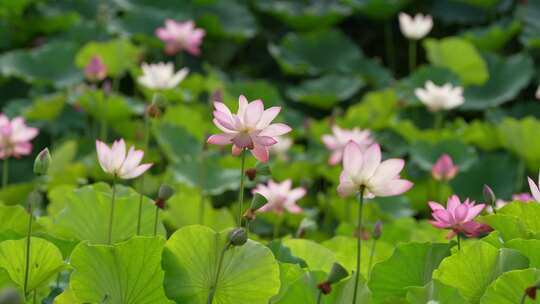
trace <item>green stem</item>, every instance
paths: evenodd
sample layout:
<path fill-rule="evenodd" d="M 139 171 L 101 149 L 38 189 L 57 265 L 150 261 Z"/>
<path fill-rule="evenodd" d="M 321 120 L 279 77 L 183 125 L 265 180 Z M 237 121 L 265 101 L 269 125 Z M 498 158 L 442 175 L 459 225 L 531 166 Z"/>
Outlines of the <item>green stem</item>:
<path fill-rule="evenodd" d="M 376 247 L 377 240 L 373 239 L 373 241 L 370 254 L 368 265 L 368 271 L 367 278 L 369 281 L 372 265 L 374 256 Z"/>
<path fill-rule="evenodd" d="M 320 304 L 321 302 L 322 296 L 322 292 L 319 288 L 317 298 L 317 304 Z"/>
<path fill-rule="evenodd" d="M 158 221 L 159 213 L 159 207 L 156 206 L 155 209 L 155 215 L 153 231 L 153 236 L 155 237 L 157 234 Z"/>
<path fill-rule="evenodd" d="M 6 187 L 8 183 L 9 171 L 9 161 L 7 157 L 6 157 L 3 162 L 2 184 L 2 188 L 4 188 Z"/>
<path fill-rule="evenodd" d="M 33 295 L 33 304 L 36 304 L 37 302 L 37 293 L 35 289 L 34 288 Z"/>
<path fill-rule="evenodd" d="M 32 211 L 32 200 L 33 196 L 31 195 L 29 201 L 28 199 L 28 204 L 27 208 L 29 216 L 27 234 L 26 243 L 25 262 L 25 266 L 24 281 L 23 292 L 25 296 L 28 292 L 28 282 L 29 276 L 30 262 L 30 258 L 32 227 L 33 216 Z"/>
<path fill-rule="evenodd" d="M 113 224 L 114 214 L 115 203 L 116 189 L 116 175 L 113 179 L 112 186 L 112 194 L 111 205 L 109 221 L 108 235 L 108 239 L 107 244 L 111 245 L 112 239 Z"/>
<path fill-rule="evenodd" d="M 361 186 L 358 196 L 359 203 L 357 225 L 357 245 L 356 268 L 356 273 L 353 297 L 353 304 L 356 304 L 357 293 L 360 274 L 361 249 L 361 239 L 362 217 L 363 213 L 364 195 L 365 187 Z"/>
<path fill-rule="evenodd" d="M 417 54 L 416 47 L 416 40 L 410 40 L 409 43 L 409 73 L 411 73 L 414 71 L 416 64 L 416 58 Z"/>
<path fill-rule="evenodd" d="M 524 304 L 527 297 L 528 296 L 527 293 L 524 293 L 521 298 L 520 303 L 520 304 Z"/>
<path fill-rule="evenodd" d="M 438 130 L 442 128 L 444 124 L 444 115 L 441 109 L 433 114 L 435 115 L 434 128 L 436 130 Z"/>
<path fill-rule="evenodd" d="M 212 304 L 216 289 L 217 289 L 217 285 L 219 278 L 224 257 L 226 250 L 230 247 L 230 243 L 226 243 L 222 251 L 221 251 L 216 272 L 213 283 L 210 288 L 210 290 L 207 301 L 207 304 Z"/>
<path fill-rule="evenodd" d="M 244 189 L 245 165 L 246 153 L 246 149 L 243 149 L 241 153 L 241 162 L 240 181 L 239 198 L 239 202 L 240 206 L 239 207 L 238 220 L 237 225 L 238 223 L 238 227 L 242 227 L 242 219 L 243 211 Z"/>
<path fill-rule="evenodd" d="M 461 236 L 459 232 L 457 235 L 457 241 L 458 251 L 461 250 Z"/>
<path fill-rule="evenodd" d="M 277 239 L 279 236 L 282 224 L 283 224 L 284 217 L 283 214 L 279 214 L 278 217 L 276 224 L 275 223 L 273 231 L 273 235 L 272 239 Z"/>
<path fill-rule="evenodd" d="M 199 186 L 201 193 L 199 211 L 199 224 L 203 225 L 204 224 L 205 204 L 205 198 L 204 187 L 206 176 L 206 171 L 204 165 L 205 165 L 204 158 L 204 150 L 201 154 L 200 162 L 201 166 L 201 172 L 199 182 Z"/>
<path fill-rule="evenodd" d="M 392 36 L 392 25 L 390 21 L 389 21 L 385 23 L 384 28 L 385 43 L 386 51 L 387 62 L 389 65 L 392 71 L 395 71 L 395 65 L 394 46 Z"/>

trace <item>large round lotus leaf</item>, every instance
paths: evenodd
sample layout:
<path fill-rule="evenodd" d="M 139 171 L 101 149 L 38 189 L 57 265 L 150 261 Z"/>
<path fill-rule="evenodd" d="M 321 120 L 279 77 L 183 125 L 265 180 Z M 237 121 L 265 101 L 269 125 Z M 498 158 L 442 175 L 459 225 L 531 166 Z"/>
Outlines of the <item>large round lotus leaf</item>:
<path fill-rule="evenodd" d="M 486 290 L 480 300 L 480 304 L 504 304 L 527 303 L 527 304 L 534 303 L 539 303 L 540 299 L 532 300 L 528 298 L 523 302 L 521 302 L 525 289 L 534 285 L 540 280 L 540 270 L 536 269 L 526 269 L 522 270 L 515 270 L 504 273 L 491 284 Z"/>
<path fill-rule="evenodd" d="M 57 247 L 51 243 L 41 238 L 31 237 L 30 258 L 27 290 L 31 291 L 49 282 L 49 280 L 63 268 L 64 264 L 61 253 Z M 26 258 L 26 244 L 27 240 L 24 238 L 17 240 L 7 240 L 0 243 L 0 268 L 5 269 L 14 283 L 21 289 L 24 287 Z"/>
<path fill-rule="evenodd" d="M 0 233 L 9 231 L 22 236 L 26 234 L 28 227 L 28 212 L 22 207 L 18 205 L 11 206 L 7 206 L 0 203 Z"/>
<path fill-rule="evenodd" d="M 70 194 L 65 209 L 53 218 L 52 232 L 55 236 L 66 239 L 83 241 L 87 240 L 92 243 L 105 244 L 108 239 L 108 225 L 110 213 L 112 192 L 110 186 L 104 183 L 98 183 L 77 189 Z M 130 188 L 117 184 L 116 189 L 115 209 L 113 222 L 112 241 L 117 242 L 125 240 L 136 235 L 138 210 L 140 194 Z M 150 199 L 144 196 L 141 223 L 141 235 L 153 235 L 154 227 L 155 207 Z M 157 226 L 159 234 L 164 235 L 165 229 L 160 221 Z"/>
<path fill-rule="evenodd" d="M 80 243 L 74 250 L 71 256 L 71 264 L 74 269 L 70 279 L 70 288 L 75 298 L 81 303 L 112 303 L 135 304 L 164 304 L 175 303 L 166 297 L 163 287 L 164 274 L 161 268 L 161 257 L 165 240 L 160 237 L 135 237 L 127 241 L 113 246 L 105 245 L 91 245 L 86 242 Z"/>
<path fill-rule="evenodd" d="M 433 274 L 433 278 L 438 280 L 444 284 L 457 288 L 462 296 L 472 304 L 479 303 L 480 298 L 490 284 L 500 275 L 505 272 L 510 270 L 527 268 L 529 263 L 528 259 L 516 250 L 504 248 L 499 249 L 487 243 L 481 241 L 477 241 L 473 244 L 465 247 L 461 250 L 446 258 L 442 261 L 439 267 Z"/>
<path fill-rule="evenodd" d="M 485 27 L 475 28 L 465 31 L 460 35 L 476 46 L 479 50 L 486 51 L 497 51 L 505 46 L 514 36 L 518 34 L 521 28 L 519 21 L 512 19 L 503 19 Z"/>
<path fill-rule="evenodd" d="M 152 128 L 153 134 L 161 149 L 170 162 L 174 162 L 183 161 L 181 160 L 195 158 L 202 153 L 202 146 L 195 137 L 188 133 L 185 128 L 171 123 L 166 122 L 164 123 L 155 123 Z"/>
<path fill-rule="evenodd" d="M 205 226 L 194 225 L 184 227 L 178 230 L 170 237 L 165 246 L 162 260 L 162 264 L 165 271 L 165 289 L 168 296 L 179 303 L 194 304 L 206 304 L 218 270 L 218 260 L 227 240 L 229 231 L 217 232 Z M 280 286 L 280 280 L 279 266 L 272 253 L 268 248 L 257 242 L 250 240 L 242 246 L 230 248 L 225 253 L 215 289 L 214 304 L 267 304 L 270 298 L 278 293 Z"/>
<path fill-rule="evenodd" d="M 38 48 L 30 50 L 24 50 L 22 49 L 4 53 L 0 57 L 0 72 L 3 76 L 20 78 L 28 82 L 35 84 L 52 84 L 56 87 L 66 87 L 80 82 L 83 77 L 81 71 L 75 67 L 74 62 L 75 54 L 78 48 L 76 44 L 65 42 L 52 42 Z"/>
<path fill-rule="evenodd" d="M 487 63 L 490 77 L 488 81 L 481 86 L 471 86 L 466 88 L 464 93 L 465 103 L 459 108 L 465 110 L 479 110 L 491 107 L 495 107 L 514 99 L 523 88 L 527 86 L 534 72 L 532 58 L 528 55 L 523 53 L 504 58 L 493 54 L 489 54 L 484 57 Z"/>
<path fill-rule="evenodd" d="M 354 284 L 356 280 L 356 274 L 353 273 L 350 277 L 334 285 L 335 300 L 331 303 L 336 303 L 343 304 L 352 303 L 354 295 Z M 362 276 L 358 279 L 357 295 L 356 299 L 357 303 L 372 303 L 371 298 L 372 294 L 367 285 L 367 283 Z"/>
<path fill-rule="evenodd" d="M 275 303 L 279 300 L 287 293 L 288 289 L 296 283 L 298 279 L 299 279 L 305 275 L 306 271 L 302 269 L 300 265 L 296 264 L 292 264 L 287 262 L 279 262 L 280 276 L 280 284 L 281 282 L 279 293 L 271 298 L 270 303 Z"/>
<path fill-rule="evenodd" d="M 437 268 L 439 264 L 444 258 L 450 254 L 450 245 L 437 243 L 405 243 L 397 246 L 393 254 L 389 259 L 378 264 L 373 268 L 368 285 L 373 294 L 373 299 L 374 303 L 400 303 L 404 302 L 408 287 L 423 286 L 431 280 L 433 270 Z"/>
<path fill-rule="evenodd" d="M 457 289 L 443 284 L 436 280 L 429 281 L 429 283 L 422 287 L 412 287 L 408 289 L 407 295 L 407 299 L 408 303 L 415 304 L 437 303 L 442 304 L 468 304 L 459 293 Z"/>
<path fill-rule="evenodd" d="M 524 255 L 529 259 L 529 267 L 534 268 L 540 268 L 540 240 L 534 239 L 527 240 L 523 239 L 514 239 L 504 244 L 506 247 L 517 250 Z"/>
<path fill-rule="evenodd" d="M 175 195 L 167 201 L 167 208 L 164 213 L 163 217 L 167 225 L 177 229 L 184 226 L 196 224 L 205 225 L 217 230 L 221 230 L 235 225 L 235 221 L 228 208 L 214 209 L 211 202 L 208 197 L 203 198 L 198 190 L 193 188 L 185 187 L 178 187 Z"/>
<path fill-rule="evenodd" d="M 320 271 L 312 271 L 305 273 L 294 282 L 290 286 L 278 300 L 271 302 L 277 304 L 294 304 L 298 303 L 313 304 L 317 304 L 318 289 L 316 288 L 318 283 L 324 282 L 328 275 L 324 272 Z M 334 298 L 336 293 L 332 292 L 327 296 L 322 296 L 320 303 L 330 304 L 331 303 L 336 303 Z"/>
<path fill-rule="evenodd" d="M 439 40 L 430 39 L 424 40 L 424 46 L 426 50 L 428 60 L 434 65 L 448 68 L 459 76 L 464 84 L 470 84 L 481 85 L 485 83 L 490 76 L 485 62 L 473 45 L 464 39 L 454 37 L 450 37 Z"/>
<path fill-rule="evenodd" d="M 344 1 L 363 14 L 371 18 L 376 19 L 388 19 L 394 17 L 396 13 L 406 6 L 409 0 L 346 0 Z"/>
<path fill-rule="evenodd" d="M 496 230 L 500 232 L 500 236 L 506 241 L 507 241 L 517 238 L 537 238 L 540 234 L 540 223 L 538 219 L 540 216 L 540 205 L 535 203 L 531 204 L 517 201 L 506 205 L 495 214 L 482 217 L 482 220 L 492 226 Z"/>
<path fill-rule="evenodd" d="M 363 96 L 360 102 L 357 103 L 348 108 L 345 117 L 337 120 L 337 124 L 342 127 L 351 128 L 356 127 L 373 129 L 378 130 L 388 127 L 398 114 L 398 98 L 393 90 L 387 90 L 370 92 Z"/>
<path fill-rule="evenodd" d="M 318 108 L 325 109 L 330 109 L 336 106 L 336 104 L 350 98 L 360 90 L 365 85 L 363 80 L 360 78 L 352 76 L 345 76 L 330 74 L 316 79 L 307 80 L 301 83 L 297 86 L 289 87 L 286 91 L 286 95 L 293 100 L 302 103 Z"/>
<path fill-rule="evenodd" d="M 441 156 L 446 153 L 446 154 L 450 155 L 454 163 L 458 166 L 460 171 L 467 171 L 470 166 L 477 160 L 477 153 L 473 147 L 464 144 L 458 140 L 445 140 L 436 143 L 432 143 L 425 141 L 418 141 L 413 144 L 410 149 L 411 161 L 415 163 L 424 170 L 431 171 L 432 167 Z"/>
<path fill-rule="evenodd" d="M 498 130 L 501 142 L 503 146 L 525 161 L 528 168 L 532 171 L 536 171 L 540 166 L 540 137 L 537 135 L 540 130 L 540 121 L 532 117 L 528 117 L 521 120 L 517 120 L 513 118 L 505 118 L 498 126 Z"/>
<path fill-rule="evenodd" d="M 137 66 L 141 52 L 140 49 L 127 40 L 121 39 L 112 40 L 103 42 L 90 42 L 81 48 L 77 54 L 75 61 L 77 66 L 80 68 L 84 68 L 91 60 L 95 56 L 99 56 L 107 68 L 108 75 L 114 76 L 118 76 L 131 68 Z"/>
<path fill-rule="evenodd" d="M 320 0 L 308 2 L 301 2 L 292 0 L 275 0 L 271 1 L 258 1 L 254 2 L 257 9 L 274 16 L 292 28 L 302 30 L 310 30 L 329 27 L 343 19 L 351 13 L 351 8 L 336 1 L 322 1 Z"/>
<path fill-rule="evenodd" d="M 292 255 L 302 259 L 306 263 L 308 268 L 313 271 L 324 271 L 326 272 L 330 270 L 334 262 L 338 261 L 335 253 L 329 249 L 313 241 L 305 239 L 286 239 L 281 243 L 290 249 Z"/>
<path fill-rule="evenodd" d="M 523 29 L 519 38 L 520 42 L 524 45 L 529 48 L 540 48 L 540 2 L 536 1 L 529 1 L 524 4 L 519 6 L 517 10 L 517 15 L 523 25 Z"/>
<path fill-rule="evenodd" d="M 488 15 L 487 11 L 479 7 L 469 5 L 461 1 L 449 0 L 439 0 L 432 3 L 431 13 L 435 20 L 440 20 L 442 24 L 459 24 L 476 25 L 480 23 L 485 23 L 488 19 Z"/>
<path fill-rule="evenodd" d="M 356 263 L 357 241 L 355 238 L 342 236 L 335 236 L 335 237 L 322 243 L 321 244 L 334 252 L 338 261 L 351 273 L 356 269 Z M 376 241 L 375 250 L 372 261 L 372 267 L 378 263 L 387 259 L 393 254 L 393 247 L 384 241 Z M 368 278 L 368 270 L 371 251 L 373 244 L 373 240 L 363 240 L 361 247 L 361 253 L 360 272 L 364 278 Z"/>
<path fill-rule="evenodd" d="M 271 54 L 278 62 L 283 71 L 290 74 L 305 75 L 318 75 L 325 72 L 333 72 L 348 71 L 351 63 L 362 58 L 362 54 L 360 50 L 348 37 L 338 30 L 324 30 L 299 34 L 295 33 L 289 33 L 280 41 L 279 45 L 270 45 L 269 50 Z"/>

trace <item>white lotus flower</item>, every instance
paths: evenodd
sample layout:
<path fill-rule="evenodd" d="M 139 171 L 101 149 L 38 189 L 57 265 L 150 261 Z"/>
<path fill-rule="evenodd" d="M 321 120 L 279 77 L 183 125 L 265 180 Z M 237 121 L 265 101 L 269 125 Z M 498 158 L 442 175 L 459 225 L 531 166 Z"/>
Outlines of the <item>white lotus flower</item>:
<path fill-rule="evenodd" d="M 138 78 L 138 82 L 145 87 L 151 89 L 159 90 L 164 89 L 170 89 L 176 87 L 186 77 L 189 72 L 189 68 L 183 68 L 175 73 L 173 63 L 166 63 L 160 62 L 156 64 L 152 64 L 142 63 L 141 67 L 143 74 Z"/>
<path fill-rule="evenodd" d="M 415 40 L 419 40 L 425 37 L 431 30 L 433 26 L 433 21 L 431 15 L 426 15 L 418 14 L 413 18 L 405 13 L 401 12 L 399 15 L 399 22 L 401 31 L 403 35 L 409 39 Z"/>
<path fill-rule="evenodd" d="M 424 88 L 419 88 L 415 89 L 415 94 L 418 98 L 423 103 L 427 106 L 430 111 L 434 112 L 442 110 L 449 110 L 458 107 L 464 103 L 463 88 L 458 86 L 454 87 L 451 84 L 447 83 L 442 86 L 437 86 L 431 81 L 427 81 Z"/>

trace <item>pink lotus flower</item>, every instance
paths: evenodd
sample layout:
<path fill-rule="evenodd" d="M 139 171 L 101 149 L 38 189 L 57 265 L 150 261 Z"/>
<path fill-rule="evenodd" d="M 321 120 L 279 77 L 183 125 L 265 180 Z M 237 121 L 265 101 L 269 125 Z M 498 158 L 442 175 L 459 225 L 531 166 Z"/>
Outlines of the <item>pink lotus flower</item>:
<path fill-rule="evenodd" d="M 195 25 L 193 21 L 179 22 L 169 19 L 165 20 L 165 27 L 156 29 L 155 35 L 165 43 L 165 52 L 169 55 L 173 55 L 185 49 L 189 53 L 196 56 L 200 54 L 200 50 L 199 48 L 205 35 L 205 31 L 203 29 L 195 28 Z"/>
<path fill-rule="evenodd" d="M 520 201 L 527 202 L 535 200 L 531 194 L 526 192 L 522 193 L 516 193 L 512 195 L 512 200 L 515 201 Z"/>
<path fill-rule="evenodd" d="M 85 77 L 90 81 L 100 81 L 106 78 L 107 76 L 107 69 L 100 56 L 96 55 L 92 57 L 90 61 L 86 66 L 84 70 Z"/>
<path fill-rule="evenodd" d="M 430 222 L 434 227 L 444 229 L 452 229 L 448 236 L 449 239 L 459 233 L 472 234 L 477 230 L 479 226 L 471 223 L 474 219 L 485 208 L 485 204 L 479 204 L 475 205 L 474 201 L 466 199 L 462 204 L 458 196 L 454 195 L 448 199 L 446 208 L 435 202 L 430 202 L 428 203 L 433 212 L 432 213 L 434 220 L 430 221 Z"/>
<path fill-rule="evenodd" d="M 272 120 L 278 115 L 281 109 L 280 107 L 272 107 L 265 110 L 262 100 L 256 100 L 249 103 L 242 94 L 239 98 L 239 105 L 237 114 L 232 114 L 226 105 L 220 102 L 214 102 L 215 111 L 213 113 L 214 117 L 213 122 L 223 133 L 210 136 L 206 142 L 217 145 L 225 145 L 232 144 L 232 154 L 238 156 L 245 149 L 249 149 L 256 159 L 262 162 L 267 162 L 269 158 L 269 147 L 277 143 L 277 137 L 286 134 L 292 130 L 288 125 L 280 123 L 271 124 Z"/>
<path fill-rule="evenodd" d="M 260 212 L 267 212 L 271 211 L 281 215 L 286 210 L 291 213 L 299 213 L 304 210 L 296 204 L 296 201 L 305 196 L 306 192 L 305 188 L 297 188 L 291 189 L 292 183 L 290 179 L 288 179 L 281 183 L 277 183 L 272 180 L 269 181 L 267 185 L 260 184 L 253 190 L 253 194 L 258 193 L 267 199 L 267 203 L 258 210 Z"/>
<path fill-rule="evenodd" d="M 475 221 L 471 221 L 469 222 L 464 224 L 464 231 L 463 231 L 466 236 L 471 238 L 480 236 L 490 232 L 494 229 L 493 228 L 486 224 L 480 223 Z"/>
<path fill-rule="evenodd" d="M 140 163 L 145 153 L 141 150 L 136 150 L 132 145 L 126 155 L 126 145 L 123 139 L 114 141 L 111 148 L 110 148 L 104 143 L 98 140 L 96 142 L 96 148 L 99 162 L 101 167 L 105 172 L 122 179 L 130 179 L 138 177 L 150 168 L 153 164 L 140 164 Z"/>
<path fill-rule="evenodd" d="M 331 165 L 335 165 L 341 162 L 345 145 L 350 141 L 357 143 L 364 152 L 373 142 L 373 139 L 371 138 L 371 134 L 369 130 L 362 130 L 358 128 L 355 128 L 351 130 L 346 129 L 342 129 L 335 125 L 332 128 L 332 135 L 328 134 L 322 136 L 322 140 L 328 150 L 332 151 L 332 152 L 327 162 Z"/>
<path fill-rule="evenodd" d="M 432 168 L 432 175 L 435 180 L 442 181 L 440 180 L 448 181 L 454 178 L 457 173 L 459 169 L 458 166 L 454 165 L 452 158 L 447 154 L 443 154 L 435 163 Z"/>
<path fill-rule="evenodd" d="M 364 152 L 357 143 L 350 141 L 345 147 L 343 154 L 343 170 L 340 177 L 340 183 L 337 190 L 340 195 L 344 197 L 358 192 L 364 186 L 364 196 L 370 198 L 377 196 L 391 196 L 400 194 L 406 192 L 412 187 L 413 183 L 407 180 L 401 179 L 399 175 L 405 165 L 403 159 L 389 159 L 381 162 L 381 152 L 379 144 L 373 144 Z"/>
<path fill-rule="evenodd" d="M 40 132 L 37 128 L 28 127 L 25 123 L 25 119 L 19 116 L 11 120 L 4 114 L 0 112 L 0 159 L 5 159 L 11 157 L 18 157 L 30 154 L 32 150 L 32 145 L 30 141 Z"/>
<path fill-rule="evenodd" d="M 533 199 L 540 203 L 540 193 L 539 186 L 529 177 L 528 176 L 528 181 L 530 189 Z M 540 181 L 540 172 L 539 174 L 539 183 Z"/>

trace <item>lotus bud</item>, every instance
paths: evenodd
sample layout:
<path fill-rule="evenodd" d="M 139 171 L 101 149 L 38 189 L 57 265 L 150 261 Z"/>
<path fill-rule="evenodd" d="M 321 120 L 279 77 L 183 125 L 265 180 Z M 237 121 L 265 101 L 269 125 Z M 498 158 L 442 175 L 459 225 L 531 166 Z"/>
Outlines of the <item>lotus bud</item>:
<path fill-rule="evenodd" d="M 174 189 L 166 184 L 162 184 L 159 189 L 158 192 L 158 196 L 155 203 L 158 208 L 163 209 L 164 209 L 165 205 L 165 202 L 169 199 L 174 195 Z"/>
<path fill-rule="evenodd" d="M 33 170 L 35 175 L 41 176 L 47 174 L 48 169 L 51 162 L 52 161 L 50 153 L 47 147 L 38 154 L 34 162 L 34 165 Z"/>
<path fill-rule="evenodd" d="M 152 103 L 148 105 L 146 109 L 146 114 L 150 117 L 155 118 L 159 118 L 161 115 L 161 111 L 156 103 Z"/>
<path fill-rule="evenodd" d="M 375 223 L 372 236 L 374 240 L 378 240 L 381 236 L 382 232 L 382 222 L 379 220 Z"/>
<path fill-rule="evenodd" d="M 229 235 L 229 243 L 233 246 L 240 246 L 244 245 L 247 241 L 248 238 L 246 229 L 245 229 L 241 227 L 240 228 L 236 228 L 231 231 Z"/>
<path fill-rule="evenodd" d="M 107 68 L 103 61 L 99 55 L 94 55 L 89 62 L 85 67 L 84 72 L 86 78 L 90 81 L 95 82 L 100 81 L 106 78 L 107 76 Z"/>
<path fill-rule="evenodd" d="M 484 184 L 483 189 L 483 196 L 486 203 L 487 204 L 491 205 L 494 209 L 495 207 L 496 201 L 496 197 L 493 191 L 489 186 Z"/>

